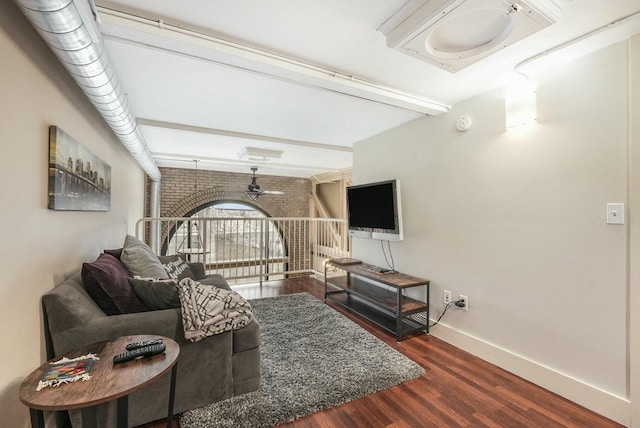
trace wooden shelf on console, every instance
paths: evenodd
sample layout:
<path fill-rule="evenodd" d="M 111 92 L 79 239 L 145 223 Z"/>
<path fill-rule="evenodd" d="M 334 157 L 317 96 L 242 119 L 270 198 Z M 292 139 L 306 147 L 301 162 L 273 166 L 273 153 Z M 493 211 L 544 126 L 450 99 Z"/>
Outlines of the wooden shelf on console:
<path fill-rule="evenodd" d="M 365 298 L 374 304 L 390 311 L 398 314 L 397 291 L 374 286 L 369 282 L 367 282 L 355 276 L 350 277 L 344 276 L 339 277 L 331 277 L 328 283 L 341 292 L 345 292 Z M 417 311 L 425 310 L 426 303 L 401 295 L 402 300 L 401 304 L 402 310 L 401 314 L 411 313 Z"/>
<path fill-rule="evenodd" d="M 412 333 L 423 331 L 428 334 L 429 328 L 428 316 L 429 310 L 429 280 L 416 277 L 396 272 L 378 272 L 376 267 L 348 259 L 336 259 L 328 261 L 325 265 L 325 300 L 329 299 L 362 316 L 396 335 L 396 339 L 399 343 L 403 336 Z M 426 303 L 404 295 L 405 290 L 410 288 L 424 286 L 426 290 Z M 346 275 L 329 278 L 327 268 L 332 266 L 345 271 Z"/>

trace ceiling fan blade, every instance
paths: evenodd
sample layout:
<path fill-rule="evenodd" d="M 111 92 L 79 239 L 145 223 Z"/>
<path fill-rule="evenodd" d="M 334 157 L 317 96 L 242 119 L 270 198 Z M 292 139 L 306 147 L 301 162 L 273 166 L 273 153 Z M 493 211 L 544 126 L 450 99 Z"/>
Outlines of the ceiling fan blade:
<path fill-rule="evenodd" d="M 282 191 L 278 191 L 264 190 L 265 191 L 261 191 L 261 193 L 266 194 L 280 195 L 284 195 L 286 193 Z"/>

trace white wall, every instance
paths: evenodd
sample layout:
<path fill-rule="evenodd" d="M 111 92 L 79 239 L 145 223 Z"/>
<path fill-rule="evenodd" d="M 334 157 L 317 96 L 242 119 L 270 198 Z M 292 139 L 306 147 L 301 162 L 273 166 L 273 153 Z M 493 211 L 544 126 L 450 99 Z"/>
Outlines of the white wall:
<path fill-rule="evenodd" d="M 538 78 L 538 124 L 517 132 L 505 130 L 504 90 L 494 91 L 458 104 L 446 115 L 420 119 L 354 145 L 354 184 L 393 178 L 401 179 L 405 241 L 392 245 L 397 270 L 431 279 L 432 320 L 442 311 L 442 289 L 469 296 L 469 312 L 452 309 L 432 333 L 625 424 L 629 424 L 627 349 L 628 225 L 605 225 L 605 208 L 607 202 L 627 202 L 628 92 L 628 57 L 626 44 L 619 44 L 573 62 Z M 354 240 L 354 256 L 385 267 L 378 241 Z M 455 120 L 463 114 L 473 118 L 473 127 L 465 133 L 455 131 Z"/>
<path fill-rule="evenodd" d="M 82 267 L 81 262 L 94 260 L 103 249 L 120 247 L 127 232 L 133 232 L 134 221 L 143 216 L 144 175 L 133 159 L 117 140 L 60 64 L 11 1 L 0 3 L 0 144 L 2 148 L 0 175 L 0 215 L 2 252 L 0 266 L 3 276 L 0 286 L 0 329 L 2 336 L 2 351 L 0 355 L 0 426 L 19 427 L 28 425 L 28 409 L 18 401 L 18 388 L 23 378 L 44 361 L 44 349 L 40 297 L 57 283 Z M 48 159 L 48 125 L 58 125 L 112 167 L 112 207 L 110 212 L 63 212 L 47 210 Z"/>
<path fill-rule="evenodd" d="M 636 35 L 629 44 L 631 62 L 630 67 L 630 130 L 629 161 L 630 168 L 629 181 L 629 207 L 630 239 L 629 266 L 630 270 L 629 303 L 629 328 L 630 350 L 629 354 L 630 374 L 631 422 L 634 427 L 640 426 L 640 373 L 640 228 L 636 226 L 640 224 L 640 72 L 640 35 Z"/>

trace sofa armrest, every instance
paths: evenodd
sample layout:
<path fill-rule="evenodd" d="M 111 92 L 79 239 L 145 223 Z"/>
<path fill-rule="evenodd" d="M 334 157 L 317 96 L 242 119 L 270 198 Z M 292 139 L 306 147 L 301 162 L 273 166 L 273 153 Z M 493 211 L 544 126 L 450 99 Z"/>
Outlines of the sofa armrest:
<path fill-rule="evenodd" d="M 83 325 L 64 330 L 53 335 L 52 339 L 56 357 L 85 345 L 106 340 L 110 340 L 121 336 L 136 335 L 158 335 L 168 337 L 180 342 L 184 340 L 184 333 L 182 329 L 181 314 L 179 309 L 169 309 L 154 311 L 110 316 L 95 319 Z"/>

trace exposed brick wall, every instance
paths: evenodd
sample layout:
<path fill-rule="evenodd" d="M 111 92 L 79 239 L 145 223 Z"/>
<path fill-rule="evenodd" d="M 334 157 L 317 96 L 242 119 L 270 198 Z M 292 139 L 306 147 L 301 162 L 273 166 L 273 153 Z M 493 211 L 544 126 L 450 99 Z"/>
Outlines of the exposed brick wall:
<path fill-rule="evenodd" d="M 309 179 L 278 176 L 261 175 L 258 169 L 258 183 L 264 190 L 279 190 L 284 191 L 285 195 L 270 195 L 262 196 L 256 201 L 249 200 L 244 194 L 251 179 L 251 174 L 242 174 L 203 170 L 199 169 L 197 173 L 197 191 L 196 187 L 196 169 L 160 168 L 162 176 L 160 201 L 161 199 L 160 213 L 162 217 L 182 217 L 190 214 L 200 207 L 216 201 L 237 201 L 253 205 L 262 210 L 272 217 L 309 217 L 309 202 L 311 191 L 311 183 Z M 149 215 L 149 183 L 146 198 L 146 214 Z"/>
<path fill-rule="evenodd" d="M 271 217 L 298 218 L 308 218 L 310 214 L 311 180 L 307 179 L 277 176 L 258 175 L 258 183 L 262 189 L 284 191 L 285 195 L 262 195 L 255 201 L 250 200 L 244 195 L 252 175 L 203 170 L 168 168 L 159 168 L 162 175 L 160 217 L 186 217 L 203 207 L 217 201 L 236 201 L 255 206 Z M 308 260 L 308 252 L 303 246 L 309 241 L 292 238 L 287 238 L 289 231 L 287 225 L 280 225 L 287 245 L 291 266 L 304 265 Z M 150 216 L 150 184 L 148 181 L 146 195 L 146 215 Z M 302 231 L 303 235 L 309 231 Z M 163 243 L 166 236 L 162 236 Z"/>

